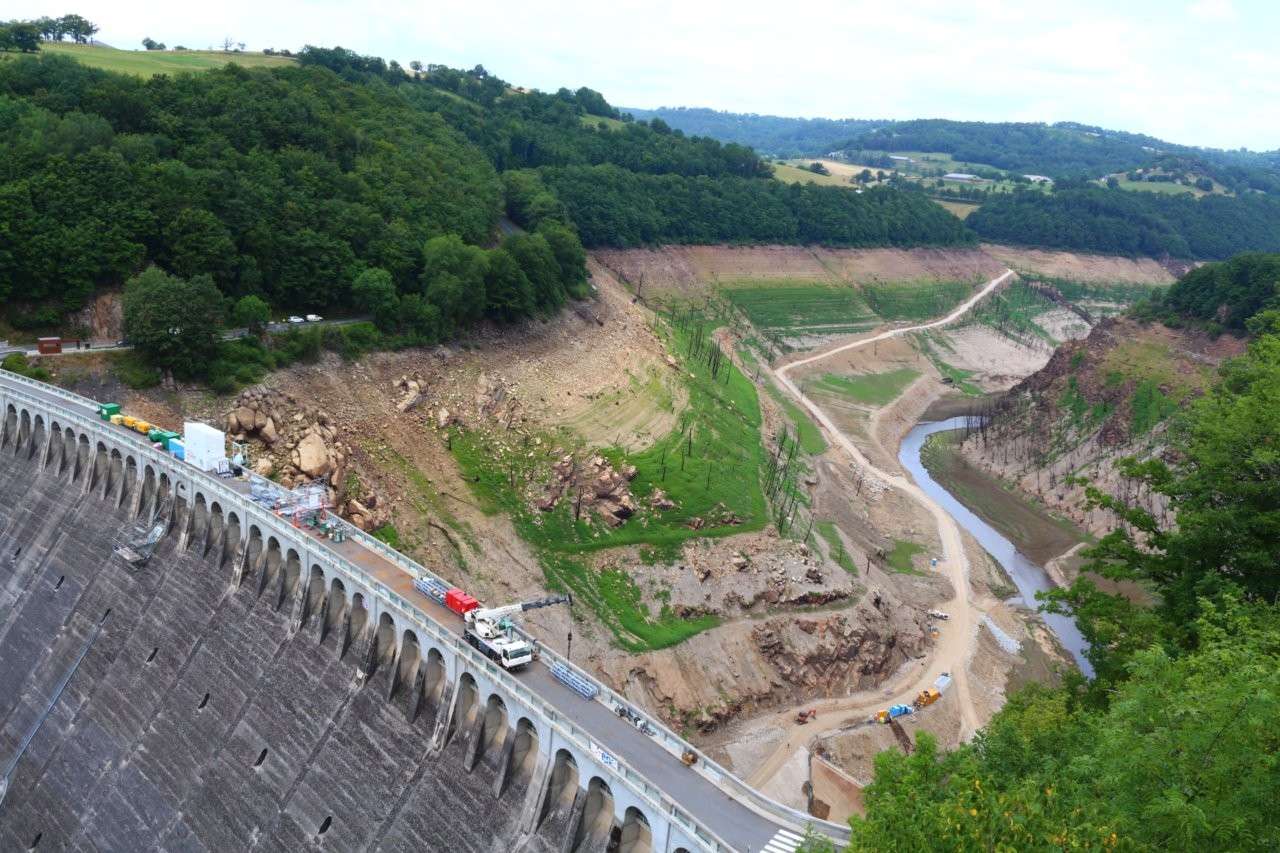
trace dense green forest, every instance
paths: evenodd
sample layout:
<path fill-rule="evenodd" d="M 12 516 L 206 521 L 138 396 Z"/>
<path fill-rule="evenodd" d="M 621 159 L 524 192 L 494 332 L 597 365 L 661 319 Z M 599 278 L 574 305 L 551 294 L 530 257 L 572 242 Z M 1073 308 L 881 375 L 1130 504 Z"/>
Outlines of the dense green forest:
<path fill-rule="evenodd" d="M 1243 330 L 1251 317 L 1267 309 L 1280 309 L 1280 254 L 1251 253 L 1237 256 L 1223 263 L 1210 264 L 1191 270 L 1170 288 L 1160 301 L 1162 306 L 1176 318 L 1182 317 L 1213 323 L 1236 330 Z"/>
<path fill-rule="evenodd" d="M 920 193 L 878 188 L 859 194 L 837 187 L 742 179 L 645 175 L 609 166 L 544 169 L 540 173 L 541 182 L 558 198 L 588 245 L 628 247 L 653 243 L 748 243 L 759 242 L 862 246 L 966 245 L 975 241 L 960 221 Z"/>
<path fill-rule="evenodd" d="M 1280 198 L 1256 193 L 1237 197 L 1209 195 L 1197 200 L 1185 195 L 1130 192 L 1117 189 L 1062 185 L 1051 193 L 1023 192 L 991 196 L 965 223 L 984 240 L 1125 255 L 1171 256 L 1181 258 L 1222 259 L 1243 251 L 1280 251 Z"/>
<path fill-rule="evenodd" d="M 465 72 L 434 65 L 412 71 L 346 50 L 307 47 L 295 67 L 249 70 L 235 67 L 199 74 L 141 80 L 94 70 L 57 56 L 15 59 L 0 67 L 0 228 L 8 238 L 0 255 L 0 297 L 9 302 L 11 322 L 25 327 L 53 324 L 61 311 L 78 307 L 99 286 L 119 283 L 152 264 L 184 278 L 207 274 L 227 297 L 258 295 L 278 307 L 318 310 L 354 306 L 352 283 L 367 269 L 385 270 L 401 296 L 416 292 L 447 316 L 440 291 L 427 273 L 423 247 L 431 238 L 455 234 L 470 246 L 490 245 L 506 208 L 525 226 L 550 217 L 592 245 L 622 245 L 651 240 L 817 241 L 843 245 L 951 244 L 969 239 L 960 227 L 914 199 L 887 193 L 863 200 L 834 188 L 791 193 L 768 180 L 770 169 L 749 148 L 686 135 L 659 123 L 621 122 L 603 97 L 589 89 L 543 93 L 519 91 L 478 67 Z M 535 169 L 541 197 L 531 209 L 519 195 L 518 170 Z M 634 209 L 657 211 L 657 218 L 638 225 L 624 222 Z M 599 186 L 574 177 L 599 176 Z M 555 306 L 534 300 L 533 310 Z"/>
<path fill-rule="evenodd" d="M 841 147 L 844 141 L 887 123 L 881 120 L 800 118 L 721 111 L 706 108 L 674 107 L 654 109 L 626 108 L 626 112 L 638 120 L 649 121 L 656 118 L 673 128 L 692 134 L 748 146 L 768 156 L 787 158 L 823 154 Z"/>
<path fill-rule="evenodd" d="M 1280 841 L 1280 604 L 1280 405 L 1280 296 L 1280 255 L 1254 255 L 1188 273 L 1171 291 L 1175 302 L 1193 304 L 1192 310 L 1242 318 L 1255 306 L 1261 309 L 1242 324 L 1253 334 L 1246 355 L 1223 366 L 1218 384 L 1172 424 L 1169 450 L 1154 460 L 1124 462 L 1135 499 L 1131 504 L 1089 488 L 1089 500 L 1117 511 L 1127 522 L 1087 552 L 1087 569 L 1106 579 L 1140 583 L 1153 594 L 1150 607 L 1101 590 L 1089 574 L 1048 596 L 1047 607 L 1073 614 L 1087 641 L 1096 676 L 1091 682 L 1070 673 L 1061 687 L 1030 686 L 1016 693 L 972 743 L 943 755 L 930 734 L 921 732 L 910 757 L 894 749 L 877 756 L 874 783 L 865 791 L 866 817 L 854 819 L 851 850 L 1275 850 Z M 1163 523 L 1137 502 L 1146 489 L 1169 498 L 1174 520 Z"/>

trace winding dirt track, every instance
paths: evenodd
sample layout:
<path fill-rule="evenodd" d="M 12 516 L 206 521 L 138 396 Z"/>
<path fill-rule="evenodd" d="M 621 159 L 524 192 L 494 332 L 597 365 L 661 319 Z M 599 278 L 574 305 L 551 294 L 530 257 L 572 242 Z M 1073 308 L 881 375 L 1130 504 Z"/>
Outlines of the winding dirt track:
<path fill-rule="evenodd" d="M 910 702 L 923 688 L 931 686 L 940 673 L 950 672 L 954 684 L 947 701 L 959 702 L 963 737 L 971 736 L 979 727 L 967 677 L 967 665 L 983 613 L 969 598 L 968 565 L 958 524 L 944 509 L 906 477 L 877 469 L 814 401 L 807 397 L 789 376 L 790 371 L 852 349 L 861 348 L 892 337 L 948 325 L 966 314 L 972 307 L 1015 274 L 1008 269 L 943 318 L 920 325 L 894 329 L 863 339 L 857 340 L 790 363 L 770 371 L 778 383 L 814 417 L 835 444 L 841 447 L 866 474 L 906 493 L 927 509 L 935 518 L 943 554 L 938 567 L 950 579 L 955 595 L 942 607 L 951 615 L 926 667 L 906 667 L 893 683 L 849 696 L 807 703 L 802 707 L 820 710 L 819 723 L 801 727 L 794 725 L 795 708 L 777 714 L 777 723 L 789 733 L 751 776 L 748 783 L 761 788 L 812 736 L 841 727 L 846 721 L 832 717 L 834 713 L 864 710 L 870 712 L 897 702 Z"/>

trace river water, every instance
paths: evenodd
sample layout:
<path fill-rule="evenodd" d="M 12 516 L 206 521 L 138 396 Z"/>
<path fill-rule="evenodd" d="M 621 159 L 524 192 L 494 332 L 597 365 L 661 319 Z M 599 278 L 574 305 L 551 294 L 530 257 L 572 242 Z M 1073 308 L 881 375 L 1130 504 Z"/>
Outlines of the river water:
<path fill-rule="evenodd" d="M 1037 604 L 1035 593 L 1053 588 L 1053 583 L 1043 568 L 1018 551 L 1012 542 L 970 510 L 931 477 L 921 461 L 921 451 L 927 437 L 935 433 L 965 428 L 968 419 L 963 416 L 940 421 L 917 424 L 904 438 L 899 453 L 899 460 L 920 488 L 941 505 L 1004 569 L 1018 590 L 1021 602 L 1033 607 Z M 1093 671 L 1084 654 L 1087 644 L 1073 620 L 1063 615 L 1044 613 L 1042 617 L 1061 643 L 1071 654 L 1084 674 L 1091 678 Z"/>

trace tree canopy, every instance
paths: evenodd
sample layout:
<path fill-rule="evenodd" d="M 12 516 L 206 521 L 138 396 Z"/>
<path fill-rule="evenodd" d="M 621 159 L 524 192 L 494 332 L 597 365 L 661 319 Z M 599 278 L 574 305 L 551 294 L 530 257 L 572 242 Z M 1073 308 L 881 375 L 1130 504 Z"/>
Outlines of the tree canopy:
<path fill-rule="evenodd" d="M 1058 189 L 1050 193 L 1025 191 L 993 195 L 966 219 L 966 224 L 984 240 L 1125 255 L 1167 256 L 1197 259 L 1222 259 L 1243 251 L 1280 251 L 1280 197 L 1257 194 L 1234 197 L 1210 195 L 1197 200 L 1185 195 L 1174 196 L 1081 186 Z"/>

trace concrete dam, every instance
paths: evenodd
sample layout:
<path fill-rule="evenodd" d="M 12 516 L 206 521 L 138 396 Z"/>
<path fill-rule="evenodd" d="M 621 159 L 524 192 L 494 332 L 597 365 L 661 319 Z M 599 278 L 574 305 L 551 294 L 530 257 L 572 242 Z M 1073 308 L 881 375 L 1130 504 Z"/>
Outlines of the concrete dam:
<path fill-rule="evenodd" d="M 504 671 L 460 641 L 459 629 L 412 600 L 413 572 L 425 569 L 371 541 L 326 542 L 255 504 L 231 482 L 202 473 L 94 416 L 94 402 L 5 373 L 0 379 L 0 778 L 0 850 L 293 850 L 306 848 L 564 853 L 794 849 L 807 817 L 766 800 L 705 758 L 691 770 L 676 757 L 691 748 L 667 729 L 642 734 L 604 703 L 618 698 L 606 690 L 594 700 L 571 691 L 541 663 L 519 674 Z M 147 562 L 134 566 L 116 552 L 147 537 L 154 550 Z M 814 821 L 837 838 L 841 828 Z"/>

